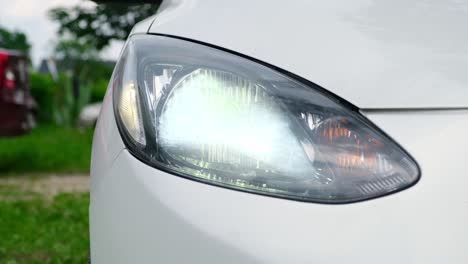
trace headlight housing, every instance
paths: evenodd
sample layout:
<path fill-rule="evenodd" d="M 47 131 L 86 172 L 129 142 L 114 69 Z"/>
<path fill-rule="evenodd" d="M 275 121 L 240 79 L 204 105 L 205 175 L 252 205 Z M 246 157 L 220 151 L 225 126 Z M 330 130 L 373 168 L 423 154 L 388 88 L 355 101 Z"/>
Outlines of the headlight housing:
<path fill-rule="evenodd" d="M 204 45 L 169 37 L 145 35 L 135 35 L 129 40 L 113 75 L 114 107 L 118 126 L 128 150 L 142 161 L 159 169 L 184 177 L 224 187 L 279 197 L 305 201 L 325 203 L 344 203 L 364 200 L 388 194 L 409 187 L 418 180 L 419 170 L 414 160 L 401 148 L 348 104 L 327 93 L 314 84 L 294 78 L 275 69 L 234 54 Z"/>

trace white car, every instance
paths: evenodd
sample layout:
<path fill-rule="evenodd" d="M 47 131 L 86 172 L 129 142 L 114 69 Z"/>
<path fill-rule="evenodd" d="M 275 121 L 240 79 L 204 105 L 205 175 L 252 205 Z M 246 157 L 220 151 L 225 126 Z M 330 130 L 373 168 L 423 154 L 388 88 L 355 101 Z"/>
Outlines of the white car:
<path fill-rule="evenodd" d="M 360 0 L 304 1 L 239 0 L 235 1 L 195 0 L 191 1 L 165 1 L 156 15 L 136 25 L 127 42 L 113 74 L 94 135 L 90 214 L 91 264 L 147 263 L 200 264 L 294 263 L 361 264 L 467 264 L 468 258 L 468 1 L 406 1 Z"/>

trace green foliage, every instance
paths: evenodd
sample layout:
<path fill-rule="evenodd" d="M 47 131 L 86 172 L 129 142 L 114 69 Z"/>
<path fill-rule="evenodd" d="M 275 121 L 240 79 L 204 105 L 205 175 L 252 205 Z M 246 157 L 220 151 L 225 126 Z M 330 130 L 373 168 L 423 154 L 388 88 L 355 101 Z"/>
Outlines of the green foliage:
<path fill-rule="evenodd" d="M 54 119 L 56 124 L 64 126 L 73 126 L 75 120 L 77 115 L 75 112 L 77 111 L 74 100 L 72 92 L 72 82 L 70 78 L 65 74 L 61 74 L 56 82 L 57 88 L 55 92 L 54 105 Z"/>
<path fill-rule="evenodd" d="M 107 85 L 107 80 L 111 78 L 113 67 L 113 63 L 98 61 L 98 52 L 91 46 L 85 43 L 81 43 L 77 40 L 63 40 L 56 45 L 56 55 L 61 63 L 60 68 L 69 70 L 74 78 L 77 78 L 80 85 L 79 99 L 75 102 L 73 96 L 71 101 L 68 100 L 66 92 L 72 89 L 66 82 L 64 83 L 59 80 L 60 86 L 64 88 L 61 98 L 61 109 L 58 113 L 63 115 L 56 117 L 60 124 L 69 124 L 74 122 L 78 116 L 80 111 L 89 101 L 93 102 L 102 101 Z"/>
<path fill-rule="evenodd" d="M 56 44 L 55 51 L 55 58 L 59 60 L 61 69 L 66 69 L 72 73 L 72 75 L 82 79 L 83 78 L 89 81 L 89 75 L 93 75 L 93 67 L 98 57 L 98 53 L 94 47 L 88 43 L 80 41 L 77 39 L 62 39 Z"/>
<path fill-rule="evenodd" d="M 0 46 L 1 48 L 18 50 L 28 55 L 31 47 L 30 43 L 29 43 L 25 34 L 21 32 L 17 31 L 10 32 L 4 28 L 0 27 Z"/>
<path fill-rule="evenodd" d="M 89 201 L 89 194 L 59 194 L 52 202 L 46 201 L 40 197 L 36 197 L 31 200 L 0 201 L 0 232 L 1 236 L 0 243 L 0 262 L 8 264 L 25 263 L 37 264 L 68 263 L 86 263 L 89 251 L 88 211 Z"/>
<path fill-rule="evenodd" d="M 36 100 L 39 106 L 38 117 L 40 122 L 53 122 L 54 118 L 54 104 L 55 92 L 57 88 L 55 82 L 50 75 L 44 75 L 36 73 L 30 73 L 30 82 L 31 92 L 33 96 Z"/>
<path fill-rule="evenodd" d="M 92 129 L 87 129 L 82 131 L 72 128 L 44 125 L 38 127 L 26 135 L 14 138 L 0 138 L 0 171 L 2 174 L 35 173 L 46 173 L 50 172 L 59 173 L 72 173 L 76 172 L 85 173 L 89 172 L 92 140 Z"/>
<path fill-rule="evenodd" d="M 43 123 L 51 123 L 64 126 L 71 126 L 75 125 L 81 109 L 90 102 L 90 98 L 92 98 L 92 89 L 101 89 L 102 81 L 94 82 L 90 81 L 88 85 L 82 85 L 80 88 L 80 94 L 76 101 L 72 93 L 72 80 L 65 74 L 60 74 L 57 81 L 53 80 L 49 75 L 44 75 L 36 73 L 31 73 L 30 78 L 31 92 L 39 105 L 38 113 L 39 121 Z M 99 95 L 94 95 L 95 97 Z"/>
<path fill-rule="evenodd" d="M 61 39 L 56 45 L 54 54 L 58 69 L 62 72 L 70 72 L 75 76 L 76 76 L 83 82 L 92 82 L 103 79 L 110 79 L 114 66 L 114 62 L 100 60 L 98 52 L 93 47 L 86 44 L 83 44 L 76 40 Z"/>
<path fill-rule="evenodd" d="M 105 80 L 108 81 L 111 77 L 115 63 L 96 60 L 87 60 L 85 61 L 81 61 L 80 63 L 85 66 L 82 70 L 80 76 L 79 76 L 82 82 L 95 83 Z"/>
<path fill-rule="evenodd" d="M 90 94 L 91 92 L 90 98 L 90 102 L 94 103 L 95 102 L 102 102 L 106 92 L 108 84 L 108 80 L 107 79 L 103 79 L 93 83 L 94 84 L 90 86 Z"/>
<path fill-rule="evenodd" d="M 132 5 L 128 3 L 115 3 L 101 4 L 94 7 L 85 7 L 78 5 L 68 8 L 63 7 L 55 8 L 49 11 L 49 15 L 51 19 L 59 23 L 59 34 L 71 36 L 72 39 L 75 39 L 82 43 L 87 43 L 93 46 L 98 50 L 101 50 L 109 44 L 112 39 L 125 40 L 136 23 L 156 13 L 157 8 L 159 7 L 160 1 L 154 1 L 154 4 Z"/>
<path fill-rule="evenodd" d="M 98 53 L 94 46 L 87 42 L 82 40 L 76 39 L 62 39 L 58 41 L 58 42 L 55 48 L 55 55 L 57 58 L 65 61 L 70 60 L 74 61 L 79 60 L 88 60 L 96 58 L 98 55 Z"/>

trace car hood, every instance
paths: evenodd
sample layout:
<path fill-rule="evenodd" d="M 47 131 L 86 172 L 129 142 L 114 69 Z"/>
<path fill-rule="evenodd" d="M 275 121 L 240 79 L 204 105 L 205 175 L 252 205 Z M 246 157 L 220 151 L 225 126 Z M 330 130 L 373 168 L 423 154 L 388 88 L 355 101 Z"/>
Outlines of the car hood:
<path fill-rule="evenodd" d="M 291 1 L 249 0 L 226 1 L 212 0 L 164 1 L 148 33 L 160 33 L 193 39 L 219 46 L 244 54 L 292 72 L 321 86 L 363 109 L 412 108 L 468 108 L 468 20 L 468 3 L 464 1 L 441 1 L 435 0 L 417 1 L 397 0 L 393 1 L 379 0 L 329 0 L 317 1 L 295 0 Z"/>

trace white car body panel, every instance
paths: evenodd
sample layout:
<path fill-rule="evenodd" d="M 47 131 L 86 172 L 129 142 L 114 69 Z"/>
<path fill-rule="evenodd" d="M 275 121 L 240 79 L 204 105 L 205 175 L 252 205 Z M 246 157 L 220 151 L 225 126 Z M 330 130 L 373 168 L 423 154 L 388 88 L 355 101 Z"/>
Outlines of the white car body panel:
<path fill-rule="evenodd" d="M 140 34 L 146 34 L 148 31 L 151 25 L 154 21 L 155 20 L 155 16 L 151 16 L 137 23 L 132 29 L 132 30 L 129 35 Z"/>
<path fill-rule="evenodd" d="M 125 147 L 118 130 L 114 116 L 114 112 L 112 100 L 112 85 L 110 84 L 108 88 L 101 108 L 99 117 L 95 129 L 93 137 L 93 146 L 91 156 L 91 180 L 95 182 L 100 180 L 103 177 L 93 177 L 93 175 L 106 175 L 108 170 L 112 165 L 117 156 Z M 92 190 L 95 185 L 92 185 L 91 188 Z"/>
<path fill-rule="evenodd" d="M 314 263 L 385 264 L 468 264 L 468 136 L 468 110 L 449 108 L 468 108 L 468 47 L 466 29 L 468 5 L 462 1 L 439 2 L 435 1 L 414 2 L 396 1 L 298 1 L 227 1 L 221 6 L 214 0 L 165 2 L 159 14 L 144 21 L 135 27 L 131 34 L 158 33 L 193 39 L 233 50 L 277 66 L 318 84 L 361 108 L 361 112 L 404 148 L 417 162 L 421 170 L 421 181 L 407 190 L 368 201 L 342 205 L 330 205 L 300 202 L 235 191 L 190 180 L 166 173 L 141 162 L 126 149 L 117 127 L 112 104 L 112 86 L 108 90 L 95 131 L 92 156 L 90 221 L 91 243 L 91 264 L 158 263 L 243 264 L 251 263 L 306 264 Z"/>
<path fill-rule="evenodd" d="M 468 22 L 468 1 L 428 1 L 342 0 L 320 1 L 295 0 L 286 2 L 265 0 L 247 1 L 189 0 L 179 1 L 166 1 L 148 32 L 179 36 L 213 44 L 250 56 L 294 73 L 327 89 L 361 108 L 441 108 L 468 107 L 468 36 L 466 26 Z"/>
<path fill-rule="evenodd" d="M 431 112 L 422 111 L 413 113 L 364 113 L 368 117 L 407 149 L 419 163 L 422 169 L 422 179 L 412 188 L 395 194 L 368 201 L 344 205 L 329 205 L 299 202 L 234 191 L 181 178 L 158 170 L 142 163 L 125 150 L 111 152 L 117 155 L 111 166 L 106 162 L 93 163 L 90 215 L 92 257 L 92 263 L 140 263 L 234 263 L 326 263 L 437 264 L 441 263 L 464 264 L 468 262 L 468 227 L 468 197 L 466 193 L 468 164 L 468 140 L 465 136 L 468 132 L 468 111 L 453 111 Z M 121 146 L 122 140 L 115 137 L 115 127 L 98 125 L 96 135 L 109 135 L 116 146 Z M 106 155 L 95 157 L 106 144 L 102 144 L 103 137 L 96 137 L 94 147 L 93 160 L 99 160 Z M 100 123 L 115 122 L 113 116 L 103 113 Z"/>

